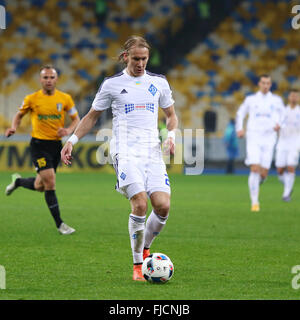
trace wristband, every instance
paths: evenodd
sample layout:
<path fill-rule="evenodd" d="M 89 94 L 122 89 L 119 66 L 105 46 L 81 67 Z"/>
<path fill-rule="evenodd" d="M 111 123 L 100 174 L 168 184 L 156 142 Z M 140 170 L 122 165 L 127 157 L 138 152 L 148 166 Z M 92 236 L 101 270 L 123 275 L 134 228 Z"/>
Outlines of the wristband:
<path fill-rule="evenodd" d="M 172 138 L 175 143 L 175 132 L 173 129 L 172 131 L 168 131 L 168 138 Z"/>
<path fill-rule="evenodd" d="M 67 142 L 71 142 L 73 146 L 74 145 L 79 141 L 77 140 L 79 140 L 77 136 L 74 134 L 67 140 Z"/>

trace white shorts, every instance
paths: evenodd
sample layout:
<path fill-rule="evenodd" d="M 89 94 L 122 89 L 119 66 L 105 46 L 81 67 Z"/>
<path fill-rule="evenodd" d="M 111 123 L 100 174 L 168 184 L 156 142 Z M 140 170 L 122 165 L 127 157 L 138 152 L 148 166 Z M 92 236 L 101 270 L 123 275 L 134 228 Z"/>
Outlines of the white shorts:
<path fill-rule="evenodd" d="M 171 193 L 169 180 L 165 164 L 162 159 L 157 162 L 150 162 L 143 158 L 137 158 L 133 157 L 125 159 L 119 158 L 117 155 L 114 159 L 114 166 L 116 173 L 117 177 L 116 190 L 122 194 L 129 199 L 138 193 L 142 192 L 146 192 L 149 198 L 153 192 L 159 191 L 162 192 Z"/>
<path fill-rule="evenodd" d="M 274 148 L 276 140 L 274 138 L 270 139 L 265 139 L 257 137 L 247 137 L 246 144 L 246 156 L 245 163 L 247 166 L 257 164 L 266 169 L 270 169 L 273 157 Z"/>
<path fill-rule="evenodd" d="M 299 151 L 296 149 L 287 149 L 277 148 L 276 151 L 276 157 L 275 164 L 277 168 L 284 168 L 288 166 L 295 167 L 297 167 L 299 162 Z"/>

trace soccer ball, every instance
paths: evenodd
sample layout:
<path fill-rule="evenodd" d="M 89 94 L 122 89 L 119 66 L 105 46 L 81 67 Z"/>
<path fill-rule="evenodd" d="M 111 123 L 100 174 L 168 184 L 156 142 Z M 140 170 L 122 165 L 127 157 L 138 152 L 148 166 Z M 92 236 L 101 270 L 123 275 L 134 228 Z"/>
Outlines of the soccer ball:
<path fill-rule="evenodd" d="M 142 269 L 142 273 L 145 279 L 150 282 L 160 283 L 164 283 L 170 280 L 173 275 L 174 271 L 174 267 L 172 262 L 168 256 L 162 253 L 154 253 L 150 255 L 143 261 Z"/>

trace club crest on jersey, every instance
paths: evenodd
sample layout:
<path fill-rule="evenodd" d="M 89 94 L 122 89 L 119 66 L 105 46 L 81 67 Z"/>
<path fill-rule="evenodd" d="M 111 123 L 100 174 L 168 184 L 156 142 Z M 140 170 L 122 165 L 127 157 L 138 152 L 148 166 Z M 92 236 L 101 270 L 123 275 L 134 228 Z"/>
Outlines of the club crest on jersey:
<path fill-rule="evenodd" d="M 61 112 L 62 110 L 62 103 L 58 103 L 56 104 L 58 112 Z"/>
<path fill-rule="evenodd" d="M 120 175 L 120 177 L 123 181 L 124 180 L 126 179 L 126 175 L 123 171 Z"/>
<path fill-rule="evenodd" d="M 156 95 L 157 89 L 152 83 L 148 89 L 148 90 L 154 97 L 155 93 Z"/>

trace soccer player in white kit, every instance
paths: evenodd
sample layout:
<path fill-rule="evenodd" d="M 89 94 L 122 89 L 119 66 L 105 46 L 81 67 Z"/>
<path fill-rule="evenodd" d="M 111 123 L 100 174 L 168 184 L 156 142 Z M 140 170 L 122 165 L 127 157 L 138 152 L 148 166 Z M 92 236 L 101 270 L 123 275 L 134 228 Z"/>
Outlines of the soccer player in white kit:
<path fill-rule="evenodd" d="M 284 189 L 282 199 L 287 202 L 291 201 L 291 196 L 293 189 L 295 178 L 295 170 L 299 162 L 300 133 L 300 116 L 299 95 L 299 91 L 295 89 L 290 91 L 288 98 L 288 104 L 285 109 L 284 116 L 283 125 L 279 132 L 279 137 L 278 142 L 276 148 L 276 158 L 275 163 L 277 170 L 279 180 L 283 183 Z"/>
<path fill-rule="evenodd" d="M 274 148 L 277 138 L 277 133 L 280 128 L 284 106 L 281 98 L 270 92 L 272 83 L 269 75 L 263 75 L 259 77 L 258 87 L 260 91 L 247 97 L 238 109 L 236 119 L 236 127 L 237 135 L 240 139 L 245 136 L 245 132 L 243 128 L 243 121 L 248 113 L 246 137 L 246 155 L 245 164 L 250 167 L 250 172 L 248 180 L 248 184 L 251 201 L 251 211 L 260 211 L 259 198 L 259 189 L 260 185 L 266 178 L 272 162 Z"/>
<path fill-rule="evenodd" d="M 158 107 L 162 108 L 166 117 L 168 136 L 164 143 L 166 150 L 173 154 L 175 147 L 175 132 L 178 122 L 174 107 L 174 102 L 169 84 L 164 76 L 151 73 L 145 70 L 149 57 L 150 46 L 143 37 L 133 36 L 124 43 L 124 49 L 118 58 L 125 63 L 126 67 L 123 71 L 103 81 L 96 95 L 89 112 L 82 119 L 73 134 L 66 143 L 61 153 L 62 161 L 67 165 L 71 163 L 71 154 L 73 145 L 81 138 L 90 131 L 103 111 L 112 106 L 113 120 L 113 134 L 110 146 L 110 153 L 113 160 L 117 178 L 116 189 L 130 200 L 131 208 L 128 226 L 133 258 L 133 280 L 144 281 L 141 268 L 144 258 L 150 254 L 150 247 L 154 239 L 161 231 L 165 225 L 168 218 L 170 206 L 170 183 L 162 157 L 158 132 Z M 146 217 L 148 198 L 149 196 L 153 210 L 146 221 Z"/>

